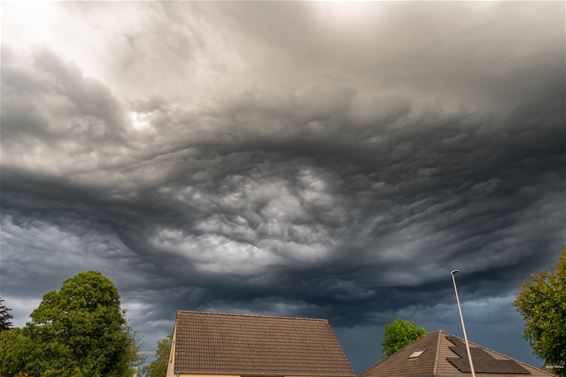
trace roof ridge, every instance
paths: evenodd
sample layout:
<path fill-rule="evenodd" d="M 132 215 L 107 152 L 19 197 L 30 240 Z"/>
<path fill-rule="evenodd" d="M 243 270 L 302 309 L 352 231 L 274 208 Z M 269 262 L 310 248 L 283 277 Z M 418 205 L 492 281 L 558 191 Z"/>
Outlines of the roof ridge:
<path fill-rule="evenodd" d="M 220 312 L 204 311 L 184 310 L 176 310 L 177 314 L 182 313 L 198 314 L 213 315 L 220 315 L 235 316 L 244 317 L 275 318 L 282 319 L 301 320 L 320 321 L 328 323 L 328 320 L 323 318 L 304 317 L 288 316 L 265 315 L 253 314 L 236 313 Z"/>
<path fill-rule="evenodd" d="M 266 376 L 275 377 L 281 377 L 282 373 L 278 372 L 274 373 L 268 372 L 251 373 L 244 370 L 236 370 L 230 374 L 228 376 L 233 376 L 262 377 Z M 302 372 L 291 371 L 283 373 L 284 376 L 302 377 L 306 376 L 313 377 L 320 377 L 320 372 Z M 325 377 L 357 377 L 354 371 L 350 374 L 343 374 L 330 372 L 323 372 Z M 222 370 L 217 372 L 198 372 L 197 376 L 219 376 L 221 375 L 226 376 Z M 188 372 L 188 374 L 195 374 L 192 372 Z M 180 375 L 183 376 L 186 374 L 181 373 Z"/>
<path fill-rule="evenodd" d="M 439 360 L 440 346 L 441 338 L 443 331 L 441 330 L 439 330 L 435 333 L 437 333 L 437 340 L 435 356 L 433 368 L 433 376 L 437 376 L 437 372 Z"/>
<path fill-rule="evenodd" d="M 518 363 L 538 370 L 551 376 L 555 376 L 555 375 L 541 368 L 536 367 L 527 363 L 516 359 L 510 356 L 501 353 L 484 346 L 482 346 L 474 342 L 468 342 L 478 347 L 492 352 L 498 355 L 512 360 Z M 465 341 L 464 339 L 450 333 L 445 332 L 447 333 L 446 334 L 454 337 L 459 339 L 463 341 Z"/>

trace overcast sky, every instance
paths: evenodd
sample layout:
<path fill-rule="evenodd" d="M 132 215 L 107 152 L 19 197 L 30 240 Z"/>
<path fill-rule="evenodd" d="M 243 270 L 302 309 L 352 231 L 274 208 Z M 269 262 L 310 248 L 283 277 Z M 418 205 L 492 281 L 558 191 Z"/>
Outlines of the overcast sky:
<path fill-rule="evenodd" d="M 462 269 L 458 279 L 470 339 L 534 365 L 541 365 L 521 338 L 523 321 L 511 304 L 529 273 L 552 268 L 565 244 L 565 11 L 563 2 L 195 3 L 14 3 L 3 2 L 1 64 L 1 295 L 12 309 L 17 325 L 23 325 L 44 294 L 81 270 L 99 270 L 117 283 L 130 324 L 143 341 L 143 350 L 154 350 L 156 341 L 171 333 L 176 309 L 188 309 L 329 318 L 355 370 L 365 369 L 381 358 L 383 325 L 398 317 L 412 320 L 432 331 L 440 328 L 461 336 L 449 272 L 454 268 Z"/>

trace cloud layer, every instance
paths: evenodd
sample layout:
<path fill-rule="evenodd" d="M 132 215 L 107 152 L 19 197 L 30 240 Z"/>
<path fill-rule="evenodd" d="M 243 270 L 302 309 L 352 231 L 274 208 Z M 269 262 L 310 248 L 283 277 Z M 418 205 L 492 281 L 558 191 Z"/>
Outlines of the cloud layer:
<path fill-rule="evenodd" d="M 563 3 L 352 4 L 332 3 L 112 3 L 54 3 L 36 20 L 27 5 L 3 5 L 1 148 L 2 223 L 1 290 L 22 323 L 44 291 L 57 288 L 65 278 L 85 269 L 98 269 L 118 283 L 132 325 L 151 349 L 157 338 L 171 331 L 175 309 L 215 310 L 327 317 L 336 328 L 356 368 L 362 369 L 378 359 L 381 325 L 400 315 L 433 327 L 458 330 L 454 318 L 438 321 L 454 305 L 448 273 L 454 267 L 462 268 L 461 289 L 470 306 L 468 317 L 479 339 L 505 353 L 534 361 L 523 343 L 499 345 L 490 324 L 513 320 L 516 328 L 499 330 L 502 336 L 519 339 L 521 328 L 510 299 L 529 273 L 551 266 L 565 242 L 564 14 Z M 368 351 L 366 332 L 375 332 L 375 350 Z"/>

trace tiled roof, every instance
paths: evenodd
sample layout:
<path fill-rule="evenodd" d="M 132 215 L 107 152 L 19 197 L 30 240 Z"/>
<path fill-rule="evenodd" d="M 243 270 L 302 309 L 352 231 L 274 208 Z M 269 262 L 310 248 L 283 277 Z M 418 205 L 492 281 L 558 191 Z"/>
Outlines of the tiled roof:
<path fill-rule="evenodd" d="M 463 340 L 445 332 L 440 331 L 428 334 L 407 346 L 363 372 L 359 377 L 445 377 L 472 376 L 469 372 L 467 355 L 465 351 Z M 470 342 L 472 357 L 476 371 L 477 377 L 550 377 L 549 373 L 493 351 Z M 417 351 L 424 351 L 417 357 L 409 358 Z"/>
<path fill-rule="evenodd" d="M 254 375 L 273 376 L 355 376 L 353 371 L 327 321 L 322 319 L 278 317 L 184 311 L 177 311 L 175 331 L 175 356 L 174 373 Z"/>

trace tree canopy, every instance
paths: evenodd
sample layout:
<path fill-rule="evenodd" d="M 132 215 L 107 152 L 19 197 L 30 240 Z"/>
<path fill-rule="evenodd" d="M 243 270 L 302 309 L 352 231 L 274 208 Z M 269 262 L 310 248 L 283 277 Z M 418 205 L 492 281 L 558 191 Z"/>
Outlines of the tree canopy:
<path fill-rule="evenodd" d="M 530 344 L 535 354 L 542 358 L 548 366 L 554 367 L 554 371 L 559 375 L 566 376 L 566 249 L 565 247 L 559 261 L 551 272 L 545 272 L 530 275 L 530 280 L 524 284 L 520 293 L 514 303 L 523 316 L 525 324 L 524 337 Z"/>
<path fill-rule="evenodd" d="M 426 331 L 424 327 L 418 327 L 414 322 L 401 319 L 396 319 L 385 327 L 385 332 L 382 344 L 384 357 L 387 357 L 409 344 L 413 342 L 426 334 Z"/>
<path fill-rule="evenodd" d="M 142 373 L 147 377 L 164 377 L 166 376 L 169 357 L 170 350 L 171 348 L 172 338 L 169 336 L 160 340 L 157 345 L 156 355 L 156 359 L 147 366 L 143 368 Z"/>
<path fill-rule="evenodd" d="M 22 372 L 29 376 L 94 377 L 130 377 L 133 373 L 131 367 L 136 358 L 137 349 L 134 338 L 126 323 L 125 314 L 120 307 L 120 298 L 117 290 L 113 283 L 99 272 L 90 271 L 80 273 L 64 282 L 60 290 L 46 293 L 41 303 L 31 314 L 31 320 L 23 329 L 15 329 L 3 332 L 0 341 L 0 373 L 9 377 Z"/>

